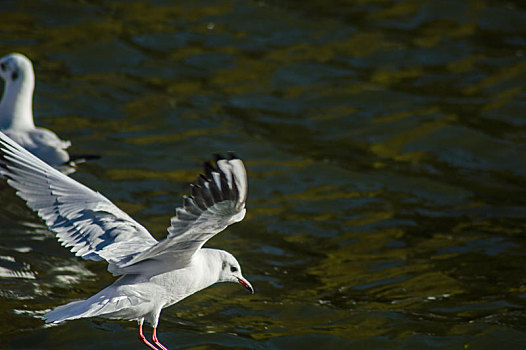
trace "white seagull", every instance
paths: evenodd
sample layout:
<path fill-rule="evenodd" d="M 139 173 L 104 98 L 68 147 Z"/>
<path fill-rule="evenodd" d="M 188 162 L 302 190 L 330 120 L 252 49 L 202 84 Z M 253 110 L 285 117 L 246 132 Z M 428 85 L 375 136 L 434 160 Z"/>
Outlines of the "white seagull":
<path fill-rule="evenodd" d="M 204 175 L 200 175 L 192 186 L 192 195 L 183 197 L 184 208 L 176 208 L 176 216 L 172 217 L 167 237 L 160 241 L 155 240 L 146 229 L 102 195 L 92 190 L 46 164 L 0 132 L 0 172 L 17 192 L 57 235 L 59 241 L 77 255 L 85 259 L 108 261 L 108 272 L 122 276 L 112 284 L 86 300 L 76 301 L 56 308 L 44 316 L 46 322 L 58 323 L 67 320 L 98 316 L 116 319 L 137 320 L 139 325 L 139 339 L 151 349 L 167 349 L 158 340 L 156 332 L 161 310 L 197 292 L 218 282 L 237 282 L 253 293 L 252 285 L 243 277 L 239 263 L 233 255 L 223 250 L 202 248 L 208 240 L 231 224 L 243 220 L 246 211 L 245 204 L 248 190 L 246 172 L 242 161 L 230 153 L 227 159 L 216 155 L 215 166 L 208 162 L 204 166 Z M 152 345 L 143 334 L 144 320 L 153 326 Z"/>
<path fill-rule="evenodd" d="M 32 63 L 26 56 L 18 53 L 13 53 L 0 58 L 0 76 L 4 81 L 4 90 L 0 105 L 0 130 L 33 154 L 52 166 L 68 174 L 74 171 L 74 157 L 70 157 L 66 149 L 70 146 L 70 142 L 59 139 L 55 133 L 47 129 L 36 127 L 33 120 L 32 103 L 35 81 Z"/>

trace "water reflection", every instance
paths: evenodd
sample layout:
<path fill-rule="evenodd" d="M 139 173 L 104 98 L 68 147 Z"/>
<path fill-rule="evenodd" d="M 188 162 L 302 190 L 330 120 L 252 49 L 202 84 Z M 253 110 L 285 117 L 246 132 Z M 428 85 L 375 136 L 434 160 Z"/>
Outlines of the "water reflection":
<path fill-rule="evenodd" d="M 37 121 L 74 141 L 75 150 L 105 155 L 97 164 L 86 164 L 73 176 L 107 196 L 160 238 L 201 162 L 213 152 L 235 150 L 246 160 L 250 183 L 248 211 L 242 226 L 234 226 L 208 244 L 232 251 L 243 265 L 247 278 L 255 283 L 256 294 L 248 296 L 228 286 L 215 287 L 163 312 L 162 341 L 174 348 L 375 348 L 396 349 L 521 348 L 526 344 L 524 266 L 525 161 L 524 126 L 526 66 L 523 61 L 526 8 L 521 2 L 379 1 L 191 2 L 144 1 L 67 2 L 63 13 L 43 2 L 7 2 L 0 11 L 4 20 L 0 29 L 0 52 L 20 51 L 34 57 L 39 80 L 35 100 Z M 113 281 L 102 264 L 81 261 L 59 246 L 57 241 L 9 190 L 3 201 L 0 264 L 7 276 L 0 278 L 2 318 L 8 321 L 0 340 L 11 348 L 99 348 L 109 344 L 122 347 L 136 346 L 134 324 L 87 319 L 43 329 L 38 312 L 92 294 Z"/>

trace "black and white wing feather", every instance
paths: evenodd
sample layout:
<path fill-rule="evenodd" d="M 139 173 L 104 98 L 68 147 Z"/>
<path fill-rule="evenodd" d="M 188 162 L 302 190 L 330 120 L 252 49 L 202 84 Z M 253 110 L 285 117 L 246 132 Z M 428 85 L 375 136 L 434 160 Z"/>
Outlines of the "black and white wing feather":
<path fill-rule="evenodd" d="M 204 166 L 204 175 L 200 175 L 192 186 L 192 195 L 183 197 L 183 208 L 176 208 L 176 216 L 171 219 L 171 225 L 168 229 L 168 237 L 148 249 L 143 251 L 128 261 L 122 261 L 113 272 L 117 274 L 130 273 L 143 273 L 147 274 L 160 273 L 183 267 L 187 265 L 195 252 L 203 246 L 208 240 L 231 224 L 243 220 L 246 211 L 245 206 L 248 188 L 246 171 L 242 161 L 230 152 L 227 159 L 217 155 L 215 166 L 207 162 Z"/>
<path fill-rule="evenodd" d="M 217 157 L 215 164 L 205 163 L 204 175 L 200 175 L 192 187 L 192 195 L 183 197 L 184 207 L 176 209 L 176 216 L 172 218 L 167 237 L 158 243 L 144 227 L 135 221 L 101 194 L 92 190 L 58 171 L 34 156 L 4 134 L 0 132 L 0 174 L 7 178 L 8 183 L 46 223 L 50 229 L 56 233 L 59 241 L 77 255 L 85 259 L 100 260 L 105 259 L 109 264 L 107 269 L 115 275 L 130 274 L 154 275 L 184 267 L 189 263 L 194 253 L 204 245 L 208 240 L 231 224 L 243 220 L 246 211 L 245 206 L 248 188 L 246 172 L 242 161 L 230 153 L 228 158 Z"/>
<path fill-rule="evenodd" d="M 117 263 L 129 256 L 154 246 L 157 242 L 144 227 L 135 221 L 101 194 L 92 190 L 58 171 L 34 156 L 4 134 L 0 132 L 0 173 L 7 178 L 8 184 L 16 190 L 18 195 L 26 201 L 28 206 L 37 212 L 51 230 L 55 232 L 60 242 L 77 255 L 85 259 L 98 260 L 105 260 L 109 262 L 108 270 L 112 269 L 112 265 Z"/>

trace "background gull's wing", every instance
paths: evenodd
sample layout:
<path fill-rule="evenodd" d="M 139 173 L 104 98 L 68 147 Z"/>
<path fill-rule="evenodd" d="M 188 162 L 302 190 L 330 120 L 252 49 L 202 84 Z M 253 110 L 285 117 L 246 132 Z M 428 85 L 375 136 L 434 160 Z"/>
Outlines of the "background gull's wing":
<path fill-rule="evenodd" d="M 92 190 L 58 171 L 34 156 L 4 134 L 0 132 L 0 173 L 7 178 L 7 183 L 16 190 L 18 195 L 26 201 L 28 206 L 37 212 L 51 230 L 55 232 L 61 244 L 69 248 L 77 255 L 85 259 L 96 260 L 105 260 L 109 262 L 108 270 L 115 263 L 122 260 L 128 256 L 149 248 L 157 243 L 145 228 L 130 217 L 102 195 Z"/>
<path fill-rule="evenodd" d="M 131 259 L 112 266 L 111 272 L 119 274 L 128 273 L 158 274 L 186 266 L 195 252 L 203 246 L 208 240 L 231 224 L 243 220 L 246 211 L 245 206 L 248 188 L 246 171 L 242 161 L 230 152 L 228 159 L 217 156 L 215 168 L 209 163 L 205 163 L 204 168 L 205 175 L 200 175 L 192 186 L 192 195 L 184 197 L 183 203 L 185 207 L 176 209 L 176 216 L 171 219 L 171 225 L 168 229 L 168 237 L 150 248 L 139 253 Z"/>

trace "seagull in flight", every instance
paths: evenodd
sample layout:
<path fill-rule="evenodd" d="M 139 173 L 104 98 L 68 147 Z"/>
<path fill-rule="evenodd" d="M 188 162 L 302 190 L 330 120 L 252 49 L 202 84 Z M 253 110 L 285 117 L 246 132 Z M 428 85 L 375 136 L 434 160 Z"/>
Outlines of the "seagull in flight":
<path fill-rule="evenodd" d="M 66 173 L 75 172 L 75 162 L 99 157 L 94 155 L 86 155 L 70 156 L 66 150 L 72 143 L 60 139 L 55 133 L 47 129 L 34 126 L 32 104 L 35 81 L 33 66 L 30 60 L 23 55 L 16 52 L 0 58 L 0 76 L 4 81 L 4 90 L 0 105 L 0 130 L 33 154 L 52 166 Z"/>
<path fill-rule="evenodd" d="M 193 294 L 218 282 L 231 282 L 240 284 L 253 294 L 255 290 L 242 274 L 240 265 L 234 256 L 227 251 L 202 247 L 207 241 L 230 225 L 243 219 L 246 211 L 245 206 L 248 190 L 246 171 L 242 161 L 231 152 L 227 157 L 216 156 L 215 164 L 206 161 L 203 172 L 191 186 L 191 195 L 183 197 L 183 207 L 176 208 L 176 215 L 172 217 L 166 238 L 158 241 L 143 227 L 101 194 L 90 189 L 40 160 L 0 131 L 0 173 L 7 181 L 57 236 L 59 241 L 78 256 L 90 260 L 106 260 L 109 272 L 119 277 L 114 283 L 87 299 L 60 306 L 47 313 L 44 317 L 47 323 L 58 323 L 63 321 L 97 316 L 114 319 L 136 320 L 139 326 L 138 337 L 148 348 L 155 350 L 168 350 L 157 338 L 157 327 L 162 309 L 172 305 Z M 154 327 L 150 343 L 143 333 L 143 325 L 145 321 Z"/>

